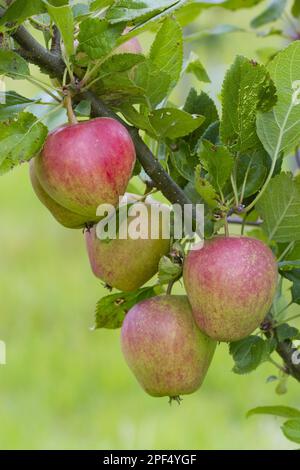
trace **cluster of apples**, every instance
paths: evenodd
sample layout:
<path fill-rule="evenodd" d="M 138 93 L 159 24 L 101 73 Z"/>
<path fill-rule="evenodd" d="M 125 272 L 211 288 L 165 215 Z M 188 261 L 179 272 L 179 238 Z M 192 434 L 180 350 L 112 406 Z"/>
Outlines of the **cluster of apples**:
<path fill-rule="evenodd" d="M 213 357 L 217 341 L 236 341 L 249 335 L 259 326 L 270 308 L 275 293 L 277 281 L 277 266 L 272 251 L 260 241 L 245 237 L 217 237 L 204 243 L 204 248 L 196 247 L 187 254 L 183 268 L 183 279 L 187 295 L 161 295 L 138 303 L 127 313 L 122 328 L 121 336 L 122 348 L 126 361 L 145 391 L 154 396 L 167 396 L 178 399 L 180 395 L 192 393 L 201 386 Z M 109 118 L 99 118 L 75 124 L 65 125 L 50 133 L 40 154 L 30 162 L 31 183 L 39 199 L 62 225 L 69 228 L 88 228 L 85 233 L 88 253 L 93 273 L 110 286 L 126 292 L 134 291 L 145 284 L 157 272 L 160 258 L 170 252 L 170 239 L 163 238 L 164 226 L 159 226 L 159 239 L 113 239 L 108 243 L 97 238 L 97 207 L 102 204 L 118 205 L 120 196 L 124 195 L 133 171 L 136 158 L 134 145 L 126 128 L 116 120 Z M 133 40 L 118 52 L 140 52 L 140 44 Z M 150 219 L 152 199 L 148 198 L 138 203 L 147 206 L 146 217 Z M 170 211 L 167 205 L 161 205 L 162 210 Z M 136 202 L 138 198 L 131 194 L 132 201 Z M 130 224 L 130 218 L 125 223 Z"/>
<path fill-rule="evenodd" d="M 188 253 L 184 262 L 183 278 L 187 296 L 162 295 L 140 302 L 129 311 L 122 326 L 121 339 L 123 352 L 129 366 L 144 389 L 153 396 L 166 396 L 175 397 L 193 392 L 199 388 L 204 379 L 213 356 L 217 341 L 235 341 L 246 337 L 258 327 L 269 310 L 276 289 L 277 277 L 277 266 L 272 251 L 259 240 L 246 237 L 216 237 L 206 242 L 203 248 L 196 247 Z M 75 124 L 63 126 L 49 134 L 42 152 L 31 161 L 30 172 L 33 187 L 38 197 L 60 223 L 70 228 L 90 227 L 86 232 L 87 248 L 93 272 L 110 286 L 125 291 L 134 291 L 146 283 L 157 271 L 160 258 L 170 252 L 170 240 L 162 237 L 163 227 L 159 228 L 159 239 L 113 239 L 109 243 L 97 237 L 97 209 L 100 204 L 118 205 L 120 196 L 124 194 L 131 177 L 136 158 L 134 145 L 126 128 L 116 120 L 109 118 L 99 118 Z M 147 206 L 146 216 L 150 218 L 152 199 L 137 203 Z M 165 210 L 169 210 L 168 206 L 162 205 Z"/>

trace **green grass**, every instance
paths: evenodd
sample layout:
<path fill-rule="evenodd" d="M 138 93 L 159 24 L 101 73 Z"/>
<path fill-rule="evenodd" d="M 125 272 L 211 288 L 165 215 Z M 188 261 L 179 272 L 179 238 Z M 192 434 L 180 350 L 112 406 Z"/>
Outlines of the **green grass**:
<path fill-rule="evenodd" d="M 294 448 L 281 435 L 278 422 L 273 418 L 255 417 L 247 420 L 244 415 L 250 407 L 267 404 L 280 404 L 299 405 L 299 389 L 296 383 L 290 382 L 289 393 L 282 398 L 274 395 L 274 384 L 266 384 L 266 377 L 274 371 L 271 365 L 262 366 L 255 374 L 239 377 L 231 372 L 232 364 L 225 345 L 219 347 L 204 385 L 196 394 L 185 397 L 181 406 L 169 406 L 167 399 L 155 399 L 148 396 L 141 390 L 122 358 L 119 342 L 119 331 L 91 331 L 95 304 L 105 291 L 91 273 L 86 256 L 82 232 L 63 229 L 55 222 L 35 197 L 28 181 L 27 164 L 2 177 L 0 188 L 1 238 L 0 265 L 0 338 L 7 343 L 7 365 L 0 368 L 0 449 L 39 449 L 43 448 L 62 449 L 140 448 L 157 449 L 215 449 Z"/>

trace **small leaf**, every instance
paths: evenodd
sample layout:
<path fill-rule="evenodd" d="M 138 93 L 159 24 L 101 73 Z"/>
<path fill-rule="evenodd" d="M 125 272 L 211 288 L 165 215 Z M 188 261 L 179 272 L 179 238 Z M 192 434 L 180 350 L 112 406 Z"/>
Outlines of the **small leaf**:
<path fill-rule="evenodd" d="M 298 145 L 300 138 L 300 108 L 299 104 L 300 86 L 300 63 L 298 59 L 300 52 L 300 41 L 294 41 L 289 47 L 278 53 L 269 65 L 268 70 L 276 86 L 278 101 L 274 108 L 268 112 L 260 112 L 257 117 L 257 131 L 260 139 L 266 150 L 273 159 L 277 159 L 282 152 L 287 153 Z"/>
<path fill-rule="evenodd" d="M 218 25 L 210 29 L 204 29 L 198 32 L 192 34 L 185 37 L 186 42 L 198 41 L 202 39 L 204 39 L 212 37 L 225 35 L 230 33 L 239 32 L 245 32 L 246 30 L 234 25 L 228 24 L 218 24 Z"/>
<path fill-rule="evenodd" d="M 292 269 L 292 270 L 285 271 L 287 270 L 281 270 L 280 273 L 283 277 L 287 279 L 291 282 L 293 283 L 291 291 L 292 295 L 292 302 L 300 305 L 300 269 Z"/>
<path fill-rule="evenodd" d="M 299 335 L 299 331 L 297 328 L 293 327 L 286 323 L 285 323 L 276 327 L 276 334 L 278 342 L 280 343 L 286 340 L 291 340 L 296 339 Z"/>
<path fill-rule="evenodd" d="M 264 0 L 227 0 L 223 3 L 222 4 L 222 8 L 226 8 L 230 10 L 237 10 L 247 8 L 251 8 L 259 3 L 260 3 Z"/>
<path fill-rule="evenodd" d="M 19 25 L 26 20 L 26 19 L 35 15 L 41 14 L 46 12 L 46 7 L 43 2 L 43 0 L 15 0 L 7 9 L 3 16 L 0 20 L 0 29 L 2 30 L 3 25 L 7 23 L 11 23 Z"/>
<path fill-rule="evenodd" d="M 275 21 L 279 19 L 282 15 L 285 9 L 287 2 L 287 0 L 271 0 L 271 1 L 265 10 L 251 21 L 251 26 L 254 28 L 258 28 L 267 24 Z"/>
<path fill-rule="evenodd" d="M 24 79 L 24 77 L 30 75 L 29 67 L 27 62 L 19 55 L 12 51 L 3 49 L 0 49 L 0 75 L 2 74 L 15 79 Z"/>
<path fill-rule="evenodd" d="M 78 52 L 84 52 L 93 60 L 101 59 L 108 55 L 116 46 L 118 38 L 120 37 L 124 29 L 124 24 L 122 23 L 115 25 L 111 25 L 104 19 L 88 18 L 80 23 L 79 42 Z"/>
<path fill-rule="evenodd" d="M 296 18 L 299 18 L 300 16 L 300 0 L 294 0 L 293 5 L 291 11 L 292 15 Z"/>
<path fill-rule="evenodd" d="M 212 185 L 208 180 L 201 176 L 201 167 L 202 166 L 198 165 L 195 170 L 195 188 L 198 193 L 206 204 L 213 209 L 217 208 L 219 205 L 219 196 L 218 194 Z"/>
<path fill-rule="evenodd" d="M 254 408 L 248 411 L 247 416 L 248 417 L 255 415 L 261 415 L 259 414 L 267 415 L 271 415 L 286 418 L 300 418 L 300 411 L 295 408 L 290 407 L 286 406 L 264 406 L 260 407 Z"/>
<path fill-rule="evenodd" d="M 252 335 L 242 340 L 235 342 L 230 343 L 229 349 L 230 353 L 233 357 L 235 364 L 233 370 L 236 374 L 245 374 L 250 372 L 254 370 L 263 362 L 267 359 L 270 352 L 270 345 L 268 342 L 257 336 Z"/>
<path fill-rule="evenodd" d="M 260 145 L 256 130 L 256 117 L 259 109 L 269 110 L 276 103 L 276 90 L 265 67 L 239 55 L 232 66 L 227 73 L 223 84 L 222 93 L 222 107 L 223 111 L 221 125 L 221 134 L 222 142 L 234 151 L 245 152 L 250 149 L 259 147 Z"/>
<path fill-rule="evenodd" d="M 205 119 L 203 116 L 199 116 L 191 115 L 179 109 L 175 108 L 164 108 L 155 110 L 150 114 L 149 119 L 151 124 L 156 131 L 157 135 L 163 138 L 167 138 L 174 139 L 185 136 L 191 133 L 201 126 Z"/>
<path fill-rule="evenodd" d="M 167 284 L 180 278 L 182 274 L 182 268 L 183 267 L 178 264 L 173 262 L 169 257 L 165 256 L 164 256 L 160 259 L 159 266 L 158 276 L 160 284 Z"/>
<path fill-rule="evenodd" d="M 197 79 L 201 82 L 207 83 L 211 83 L 211 81 L 203 65 L 199 59 L 193 52 L 188 62 L 188 64 L 186 68 L 186 73 L 190 73 L 195 75 Z"/>
<path fill-rule="evenodd" d="M 174 87 L 179 79 L 181 72 L 183 61 L 183 40 L 181 27 L 179 25 L 173 18 L 167 18 L 163 23 L 163 24 L 156 36 L 154 43 L 152 44 L 149 57 L 153 64 L 163 72 L 169 75 L 172 79 L 171 86 Z"/>
<path fill-rule="evenodd" d="M 282 173 L 272 179 L 266 190 L 256 205 L 256 209 L 263 220 L 262 228 L 268 235 L 270 240 L 282 243 L 290 242 L 296 240 L 300 240 L 300 185 L 293 180 L 292 176 L 286 173 Z"/>
<path fill-rule="evenodd" d="M 186 179 L 187 181 L 194 182 L 195 171 L 195 167 L 196 167 L 198 163 L 198 159 L 193 155 L 191 153 L 189 146 L 185 141 L 181 141 L 178 145 L 178 149 L 171 152 L 171 162 L 176 169 L 182 177 Z"/>
<path fill-rule="evenodd" d="M 83 117 L 90 117 L 91 113 L 91 102 L 87 100 L 83 100 L 76 106 L 75 111 L 76 115 Z"/>
<path fill-rule="evenodd" d="M 281 428 L 285 437 L 293 442 L 299 443 L 300 445 L 300 418 L 298 419 L 292 419 L 285 422 Z"/>
<path fill-rule="evenodd" d="M 4 173 L 12 168 L 17 164 L 29 160 L 39 152 L 46 138 L 48 131 L 47 127 L 42 123 L 37 121 L 36 117 L 29 113 L 23 112 L 18 117 L 18 119 L 7 122 L 0 123 L 0 174 Z"/>
<path fill-rule="evenodd" d="M 17 93 L 13 91 L 5 92 L 4 93 L 0 92 L 0 121 L 7 120 L 13 118 L 30 105 L 39 101 L 37 100 L 32 100 L 22 96 Z"/>
<path fill-rule="evenodd" d="M 239 194 L 243 191 L 244 199 L 254 194 L 262 187 L 265 180 L 267 176 L 268 170 L 268 166 L 269 156 L 262 147 L 258 149 L 254 149 L 246 154 L 239 155 L 236 160 L 236 182 Z"/>
<path fill-rule="evenodd" d="M 220 192 L 226 182 L 230 176 L 233 167 L 234 161 L 233 157 L 229 150 L 226 147 L 218 145 L 218 146 L 213 144 L 209 141 L 203 140 L 201 149 L 199 155 L 200 162 L 202 163 L 204 169 L 207 171 L 209 180 L 216 190 L 216 191 Z"/>
<path fill-rule="evenodd" d="M 106 16 L 108 20 L 112 23 L 116 23 L 124 21 L 128 22 L 131 21 L 136 21 L 140 19 L 147 18 L 154 16 L 160 12 L 178 3 L 186 3 L 174 0 L 160 0 L 159 3 L 155 0 L 143 0 L 142 2 L 139 0 L 119 0 L 110 7 Z"/>
<path fill-rule="evenodd" d="M 56 6 L 51 5 L 47 0 L 43 0 L 47 8 L 48 13 L 58 28 L 61 34 L 64 44 L 66 53 L 68 57 L 72 56 L 74 53 L 74 28 L 73 21 L 74 21 L 72 8 L 68 5 Z"/>
<path fill-rule="evenodd" d="M 116 1 L 114 0 L 91 0 L 90 6 L 90 10 L 93 11 L 101 10 L 101 9 L 111 5 Z"/>
<path fill-rule="evenodd" d="M 149 60 L 147 60 L 136 67 L 135 71 L 135 75 L 132 81 L 135 85 L 137 87 L 142 90 L 143 95 L 146 97 L 147 104 L 151 107 L 155 108 L 158 104 L 162 102 L 167 95 L 170 88 L 172 79 L 169 74 L 163 72 Z"/>
<path fill-rule="evenodd" d="M 212 124 L 219 120 L 218 113 L 216 106 L 213 100 L 204 92 L 202 92 L 198 95 L 195 89 L 193 87 L 189 93 L 185 103 L 184 110 L 185 111 L 191 114 L 196 114 L 204 116 L 205 120 L 201 126 L 188 137 L 188 141 L 193 149 L 198 144 L 200 139 Z"/>
<path fill-rule="evenodd" d="M 97 305 L 96 311 L 95 328 L 104 328 L 111 329 L 120 328 L 128 311 L 136 304 L 144 300 L 157 295 L 156 287 L 145 287 L 133 292 L 121 292 L 109 295 L 101 298 Z"/>

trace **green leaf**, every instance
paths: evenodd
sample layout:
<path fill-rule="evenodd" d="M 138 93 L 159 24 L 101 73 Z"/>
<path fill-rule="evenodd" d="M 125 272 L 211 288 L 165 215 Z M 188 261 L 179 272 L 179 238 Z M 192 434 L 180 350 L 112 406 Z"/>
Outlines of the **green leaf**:
<path fill-rule="evenodd" d="M 280 269 L 280 274 L 291 282 L 293 283 L 291 291 L 292 295 L 292 302 L 298 304 L 300 304 L 300 269 L 293 269 L 289 271 L 281 270 Z"/>
<path fill-rule="evenodd" d="M 38 102 L 38 100 L 32 100 L 22 96 L 17 93 L 13 91 L 5 92 L 4 93 L 0 92 L 0 121 L 11 119 L 17 115 L 31 104 Z"/>
<path fill-rule="evenodd" d="M 236 179 L 238 191 L 241 193 L 244 189 L 244 198 L 247 198 L 256 193 L 262 187 L 265 180 L 268 172 L 268 168 L 265 157 L 264 149 L 259 149 L 257 150 L 253 150 L 250 154 L 241 156 L 237 158 L 237 164 Z"/>
<path fill-rule="evenodd" d="M 152 107 L 156 107 L 167 95 L 171 85 L 171 79 L 170 75 L 160 71 L 160 69 L 153 64 L 150 60 L 146 60 L 146 61 L 140 64 L 136 67 L 134 77 L 131 79 L 133 84 L 142 91 L 143 96 L 146 98 L 146 101 L 150 108 Z"/>
<path fill-rule="evenodd" d="M 22 112 L 17 119 L 10 122 L 0 123 L 0 174 L 1 174 L 11 169 L 16 165 L 24 161 L 28 161 L 39 152 L 47 136 L 48 130 L 42 123 L 37 121 L 36 117 L 30 113 Z"/>
<path fill-rule="evenodd" d="M 157 0 L 117 0 L 109 9 L 106 18 L 112 23 L 135 21 L 139 19 L 148 19 L 149 17 L 157 15 L 160 12 L 173 6 L 184 2 L 173 0 L 159 0 L 159 4 Z"/>
<path fill-rule="evenodd" d="M 74 21 L 72 8 L 68 5 L 59 6 L 55 6 L 51 5 L 47 0 L 43 0 L 47 8 L 47 10 L 51 18 L 58 28 L 61 34 L 64 44 L 67 57 L 73 56 L 74 52 L 74 26 L 73 21 Z"/>
<path fill-rule="evenodd" d="M 4 25 L 7 23 L 13 23 L 17 25 L 21 24 L 28 18 L 35 15 L 41 14 L 46 12 L 46 7 L 43 2 L 43 0 L 15 0 L 7 9 L 4 15 L 0 20 L 0 29 L 2 30 Z"/>
<path fill-rule="evenodd" d="M 300 0 L 294 0 L 293 5 L 291 11 L 292 15 L 296 18 L 299 18 L 300 16 Z"/>
<path fill-rule="evenodd" d="M 205 118 L 202 116 L 198 116 L 192 115 L 181 110 L 176 108 L 164 108 L 155 110 L 149 115 L 149 119 L 152 126 L 155 130 L 158 136 L 162 138 L 167 138 L 174 139 L 185 136 L 191 133 L 197 129 L 203 123 Z"/>
<path fill-rule="evenodd" d="M 245 152 L 250 149 L 259 147 L 260 143 L 256 131 L 256 117 L 259 109 L 269 110 L 276 102 L 274 86 L 265 67 L 239 55 L 232 66 L 227 73 L 223 84 L 222 93 L 222 105 L 221 138 L 224 144 L 232 148 L 233 151 Z"/>
<path fill-rule="evenodd" d="M 296 240 L 300 240 L 300 185 L 295 182 L 290 174 L 282 173 L 271 180 L 266 190 L 256 205 L 256 209 L 262 218 L 263 222 L 262 228 L 269 235 L 269 240 L 273 240 L 277 242 L 284 243 L 290 242 Z"/>
<path fill-rule="evenodd" d="M 256 5 L 262 2 L 264 0 L 228 0 L 226 1 L 220 5 L 224 8 L 232 10 L 237 10 L 247 8 L 251 8 Z"/>
<path fill-rule="evenodd" d="M 155 136 L 155 131 L 152 127 L 150 123 L 148 115 L 140 113 L 131 105 L 127 103 L 125 103 L 120 106 L 120 109 L 126 120 L 130 122 L 132 124 L 139 129 L 145 130 L 150 134 Z"/>
<path fill-rule="evenodd" d="M 245 30 L 237 26 L 229 24 L 218 24 L 218 25 L 214 27 L 211 29 L 204 29 L 195 33 L 190 34 L 192 35 L 185 36 L 185 41 L 188 42 L 198 41 L 202 39 L 206 39 L 207 38 L 220 36 L 231 33 L 238 32 L 244 32 Z"/>
<path fill-rule="evenodd" d="M 0 75 L 2 74 L 15 79 L 24 79 L 24 76 L 30 75 L 29 67 L 27 62 L 18 54 L 10 50 L 0 49 Z"/>
<path fill-rule="evenodd" d="M 215 191 L 221 192 L 226 182 L 230 176 L 233 168 L 234 163 L 234 159 L 232 155 L 229 150 L 225 147 L 220 145 L 215 145 L 210 142 L 206 140 L 203 140 L 201 149 L 199 155 L 200 162 L 202 163 L 203 167 L 208 173 L 208 179 L 213 186 L 217 190 Z"/>
<path fill-rule="evenodd" d="M 101 95 L 101 89 L 105 88 L 106 82 L 109 86 L 111 80 L 115 80 L 117 84 L 120 76 L 120 85 L 122 85 L 122 81 L 126 76 L 127 80 L 127 83 L 132 85 L 134 78 L 134 74 L 128 74 L 135 66 L 145 61 L 145 57 L 141 54 L 124 53 L 120 54 L 115 54 L 107 58 L 101 66 L 101 68 L 95 72 L 95 75 L 92 75 L 91 80 L 98 79 L 97 86 L 99 88 L 99 92 Z M 101 83 L 102 80 L 105 83 Z"/>
<path fill-rule="evenodd" d="M 77 21 L 82 17 L 89 14 L 89 6 L 83 3 L 79 3 L 72 6 L 72 10 L 74 19 L 78 20 Z"/>
<path fill-rule="evenodd" d="M 76 106 L 75 111 L 76 115 L 82 117 L 90 117 L 91 113 L 91 102 L 87 100 L 83 100 Z"/>
<path fill-rule="evenodd" d="M 211 83 L 211 81 L 203 65 L 199 59 L 195 54 L 192 54 L 186 68 L 186 73 L 190 73 L 195 75 L 197 79 L 201 82 L 207 83 Z"/>
<path fill-rule="evenodd" d="M 295 408 L 290 407 L 286 406 L 264 406 L 260 407 L 257 407 L 252 409 L 248 411 L 247 416 L 248 417 L 255 415 L 271 415 L 286 418 L 300 418 L 300 411 Z"/>
<path fill-rule="evenodd" d="M 90 6 L 90 10 L 92 11 L 96 11 L 111 5 L 116 1 L 114 0 L 92 0 Z"/>
<path fill-rule="evenodd" d="M 118 38 L 120 37 L 124 29 L 124 24 L 122 23 L 115 25 L 111 25 L 104 19 L 88 18 L 80 23 L 79 42 L 78 52 L 84 52 L 93 60 L 105 58 L 116 47 Z"/>
<path fill-rule="evenodd" d="M 259 113 L 257 120 L 257 129 L 258 135 L 266 150 L 272 158 L 278 158 L 281 152 L 287 153 L 299 143 L 300 137 L 300 108 L 299 104 L 300 86 L 300 62 L 298 59 L 300 52 L 300 41 L 295 41 L 289 47 L 278 53 L 268 67 L 271 76 L 274 81 L 277 91 L 278 100 L 276 105 L 271 111 L 264 113 Z"/>
<path fill-rule="evenodd" d="M 299 330 L 297 328 L 293 327 L 286 323 L 285 323 L 276 327 L 276 334 L 278 342 L 280 343 L 286 340 L 292 340 L 298 338 L 299 334 Z"/>
<path fill-rule="evenodd" d="M 300 305 L 300 281 L 294 281 L 291 291 L 292 295 L 292 302 L 296 304 Z"/>
<path fill-rule="evenodd" d="M 120 328 L 128 311 L 136 304 L 144 300 L 157 295 L 156 287 L 145 287 L 133 292 L 121 292 L 109 295 L 101 298 L 97 305 L 96 310 L 95 327 L 96 329 L 101 328 L 113 329 Z"/>
<path fill-rule="evenodd" d="M 181 176 L 187 180 L 187 181 L 194 182 L 195 172 L 195 168 L 198 164 L 198 160 L 196 156 L 192 155 L 189 146 L 186 142 L 182 141 L 178 144 L 178 149 L 171 152 L 171 162 Z"/>
<path fill-rule="evenodd" d="M 170 282 L 175 281 L 181 277 L 182 273 L 182 268 L 183 267 L 178 264 L 173 262 L 169 257 L 165 256 L 164 256 L 160 259 L 159 266 L 158 276 L 160 284 L 167 284 Z"/>
<path fill-rule="evenodd" d="M 189 93 L 184 106 L 184 111 L 185 111 L 191 114 L 196 114 L 204 116 L 205 120 L 201 126 L 188 137 L 188 141 L 193 149 L 198 144 L 200 139 L 212 124 L 219 120 L 217 108 L 213 100 L 204 92 L 202 92 L 198 95 L 195 89 L 193 87 Z"/>
<path fill-rule="evenodd" d="M 281 17 L 285 9 L 287 2 L 287 0 L 271 0 L 271 1 L 265 10 L 251 21 L 251 26 L 254 28 L 258 28 L 265 25 L 266 24 L 276 21 Z"/>
<path fill-rule="evenodd" d="M 300 259 L 298 260 L 292 261 L 280 261 L 278 264 L 278 268 L 279 266 L 280 270 L 286 271 L 290 271 L 296 268 L 300 268 Z"/>
<path fill-rule="evenodd" d="M 250 372 L 256 369 L 262 362 L 266 361 L 269 355 L 270 351 L 270 343 L 257 336 L 252 335 L 242 340 L 235 342 L 230 343 L 229 350 L 232 356 L 235 363 L 233 370 L 236 374 L 245 374 Z"/>
<path fill-rule="evenodd" d="M 293 442 L 299 443 L 300 445 L 300 419 L 293 419 L 286 421 L 281 428 L 283 433 L 287 439 L 288 439 Z"/>
<path fill-rule="evenodd" d="M 183 40 L 181 27 L 179 25 L 173 18 L 166 18 L 164 21 L 151 47 L 149 59 L 163 72 L 167 74 L 171 77 L 171 86 L 174 87 L 179 80 L 182 68 L 183 60 Z"/>
<path fill-rule="evenodd" d="M 198 165 L 195 170 L 195 182 L 194 180 L 195 188 L 196 190 L 206 204 L 213 209 L 217 208 L 219 205 L 219 196 L 218 194 L 212 185 L 208 180 L 201 176 L 201 167 L 202 166 Z"/>

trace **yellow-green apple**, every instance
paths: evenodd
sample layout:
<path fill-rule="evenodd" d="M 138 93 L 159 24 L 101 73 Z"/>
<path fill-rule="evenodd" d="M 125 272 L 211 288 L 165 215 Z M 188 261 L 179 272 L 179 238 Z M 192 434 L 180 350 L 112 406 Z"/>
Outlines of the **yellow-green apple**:
<path fill-rule="evenodd" d="M 189 300 L 191 304 L 196 322 L 201 329 L 209 336 L 219 341 L 237 341 L 251 334 L 260 324 L 267 314 L 272 304 L 277 284 L 277 264 L 271 249 L 259 240 L 247 237 L 217 237 L 211 240 L 205 241 L 203 248 L 191 250 L 184 261 L 184 283 Z"/>
<path fill-rule="evenodd" d="M 137 304 L 127 313 L 122 327 L 121 336 L 122 350 L 128 365 L 145 391 L 151 395 L 157 397 L 168 396 L 172 398 L 195 392 L 201 385 L 205 377 L 215 351 L 216 343 L 199 330 L 194 320 L 189 302 L 186 296 L 164 295 L 145 300 Z"/>
<path fill-rule="evenodd" d="M 100 118 L 63 126 L 50 133 L 40 154 L 34 159 L 34 170 L 40 184 L 46 193 L 60 205 L 72 212 L 86 217 L 86 221 L 95 220 L 97 208 L 101 204 L 107 203 L 116 206 L 119 200 L 119 196 L 124 194 L 133 170 L 136 158 L 134 144 L 126 128 L 116 120 L 109 118 Z"/>
<path fill-rule="evenodd" d="M 96 225 L 86 232 L 86 245 L 92 269 L 95 275 L 108 285 L 123 291 L 133 291 L 145 284 L 158 270 L 158 264 L 161 257 L 168 254 L 170 250 L 170 211 L 168 206 L 159 203 L 148 197 L 145 202 L 140 202 L 132 195 L 127 195 L 127 202 L 121 201 L 120 207 L 128 206 L 128 217 L 122 219 L 116 234 L 116 238 L 107 240 L 100 237 Z M 155 224 L 156 236 L 151 235 L 151 224 Z M 155 217 L 154 210 L 161 213 L 158 221 Z M 131 234 L 131 229 L 136 227 L 137 223 L 137 234 Z M 116 217 L 120 216 L 117 211 Z"/>
<path fill-rule="evenodd" d="M 85 227 L 87 223 L 96 222 L 96 220 L 88 222 L 85 216 L 80 215 L 68 210 L 59 204 L 47 194 L 45 190 L 42 187 L 35 173 L 33 161 L 30 161 L 30 177 L 33 188 L 36 194 L 39 199 L 43 204 L 52 214 L 57 221 L 62 225 L 67 228 L 76 229 Z"/>

